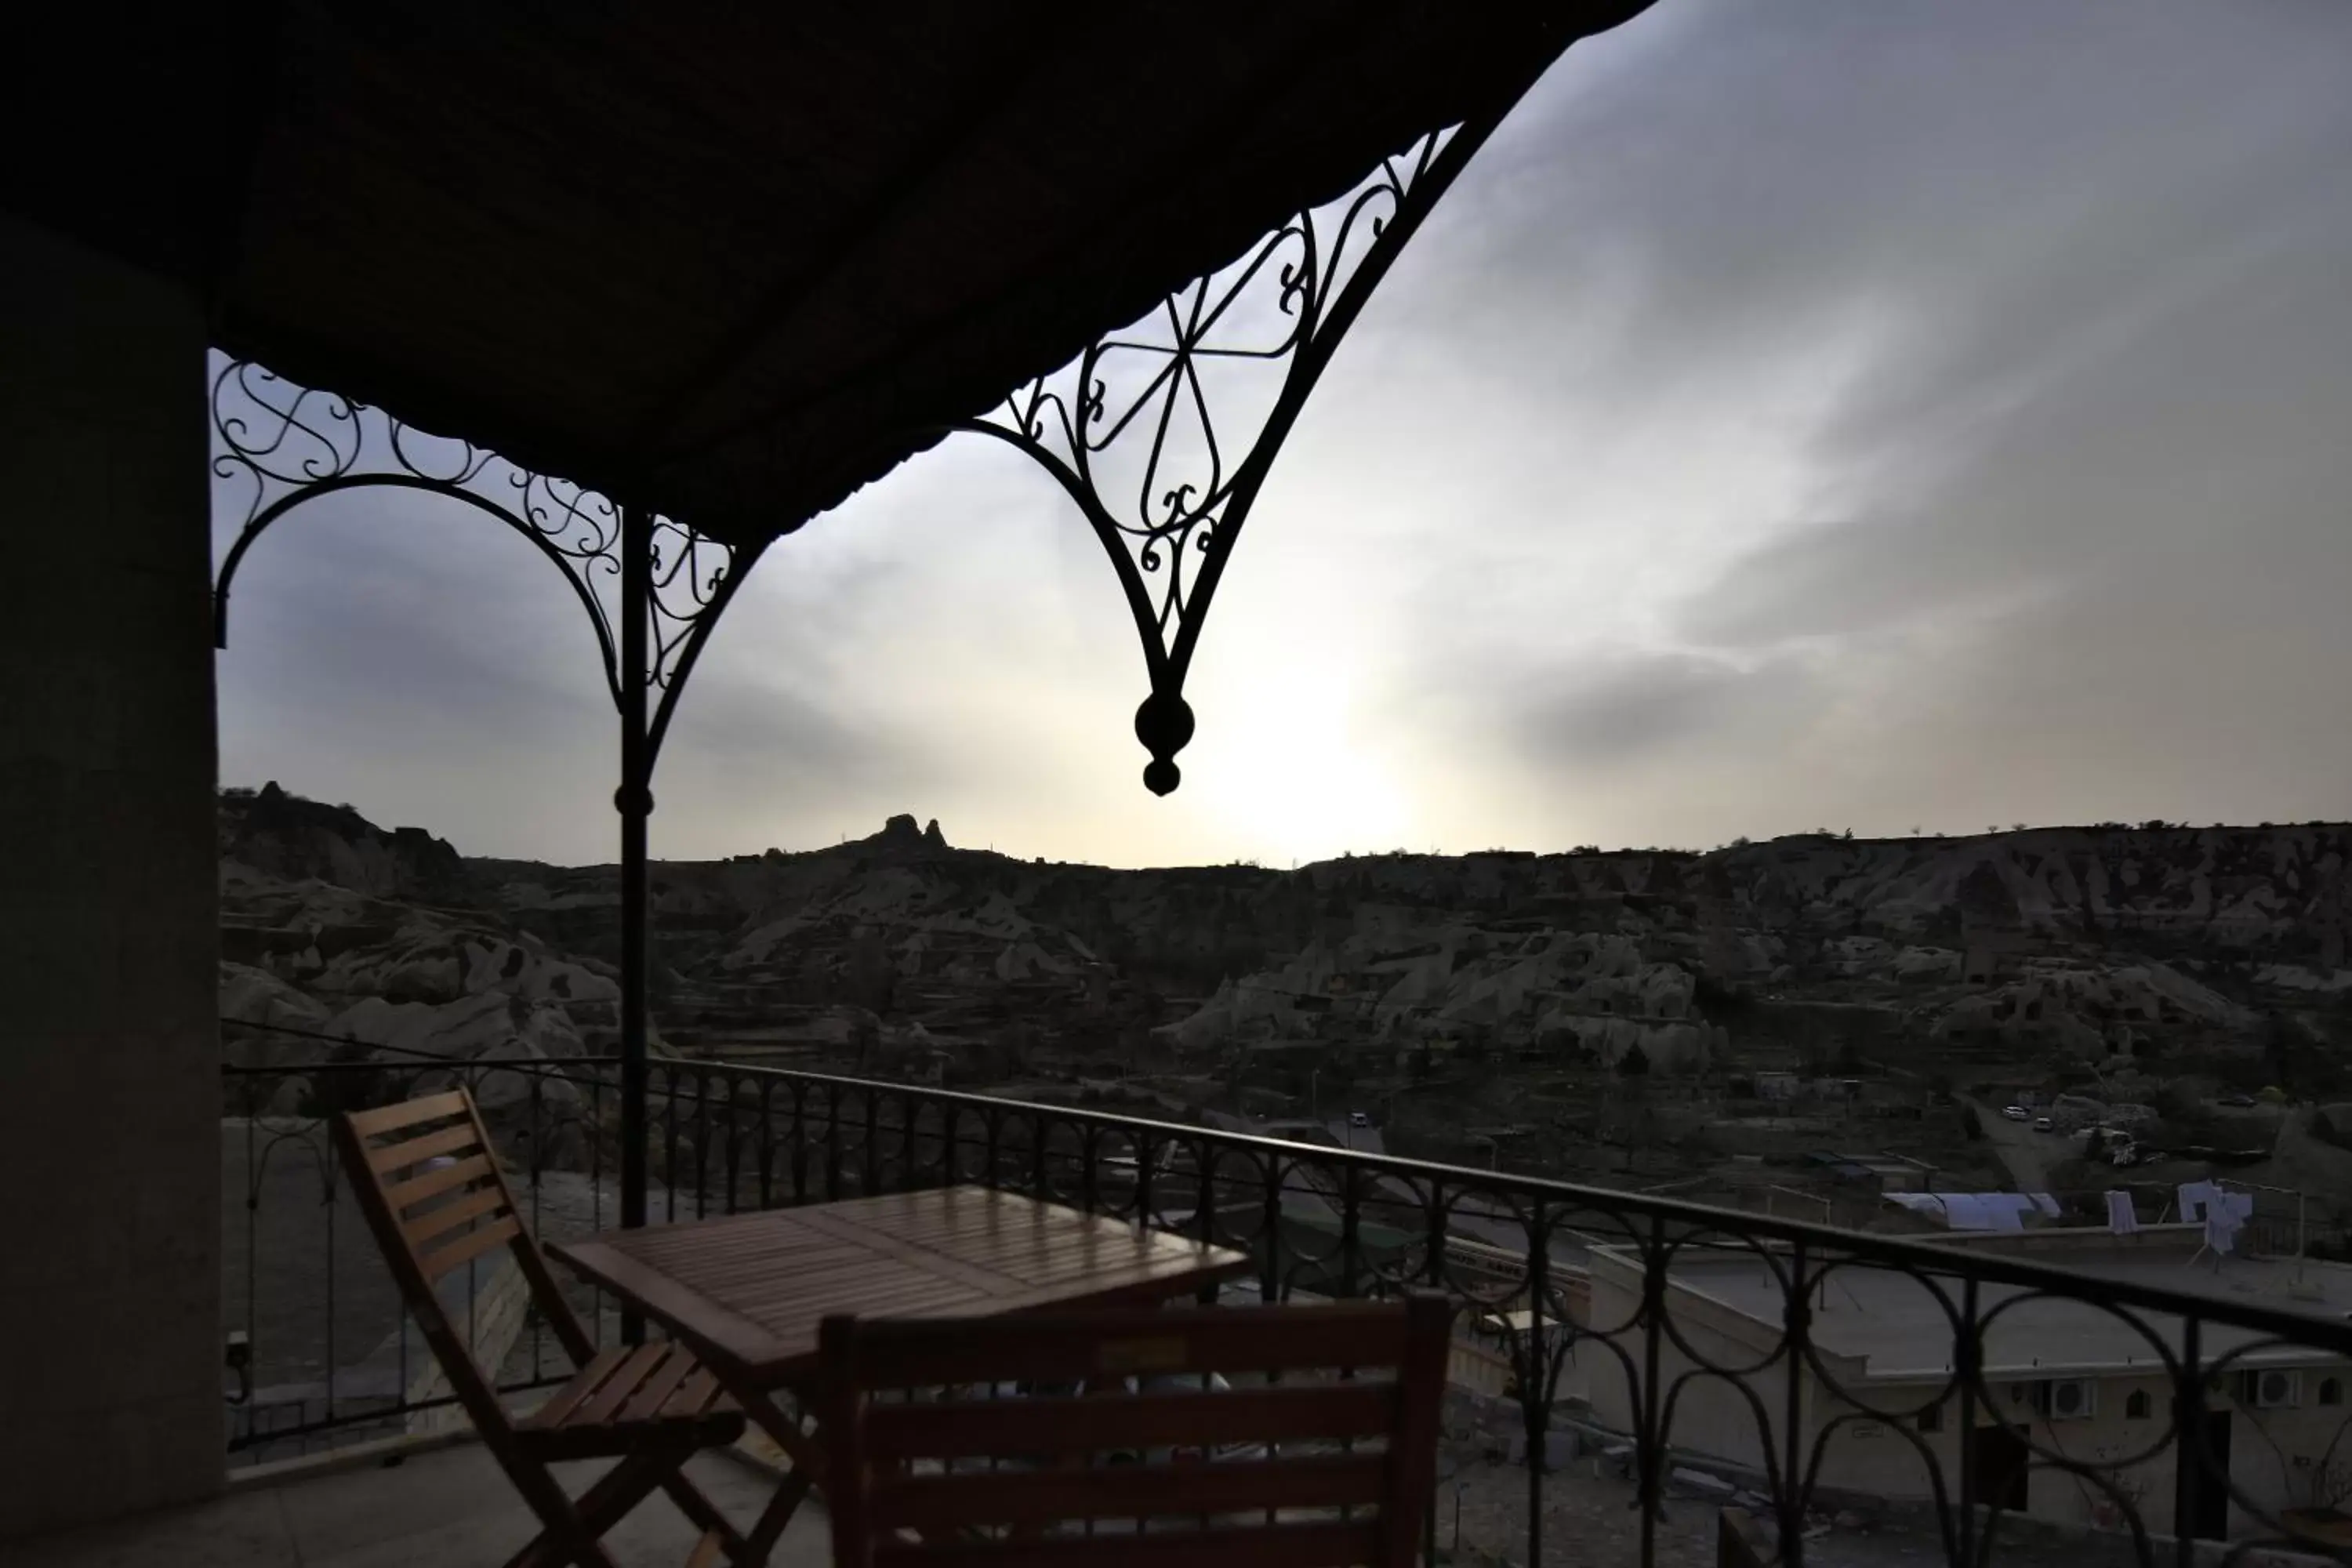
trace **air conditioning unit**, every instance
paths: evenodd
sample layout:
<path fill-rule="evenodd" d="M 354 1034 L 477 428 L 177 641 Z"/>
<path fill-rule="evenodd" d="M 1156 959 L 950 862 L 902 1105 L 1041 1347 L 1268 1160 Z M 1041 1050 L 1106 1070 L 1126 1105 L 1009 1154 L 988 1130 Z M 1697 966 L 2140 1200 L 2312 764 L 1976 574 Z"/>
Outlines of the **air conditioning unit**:
<path fill-rule="evenodd" d="M 2090 1379 L 2052 1379 L 2041 1384 L 2037 1404 L 2041 1414 L 2052 1421 L 2089 1419 L 2096 1413 L 2096 1383 Z"/>
<path fill-rule="evenodd" d="M 2242 1374 L 2241 1402 L 2255 1409 L 2274 1409 L 2294 1407 L 2300 1404 L 2301 1385 L 2300 1372 L 2293 1370 L 2268 1369 L 2247 1371 Z"/>

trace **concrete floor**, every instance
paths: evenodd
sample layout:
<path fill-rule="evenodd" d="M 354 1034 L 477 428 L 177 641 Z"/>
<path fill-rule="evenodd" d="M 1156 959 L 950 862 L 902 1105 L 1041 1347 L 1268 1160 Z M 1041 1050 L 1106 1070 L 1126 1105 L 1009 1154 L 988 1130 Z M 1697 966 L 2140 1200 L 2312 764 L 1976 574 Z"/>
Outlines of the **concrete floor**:
<path fill-rule="evenodd" d="M 204 1503 L 6 1543 L 0 1556 L 16 1568 L 497 1568 L 537 1533 L 536 1522 L 496 1464 L 478 1444 L 468 1443 L 365 1468 L 247 1487 Z M 698 1540 L 698 1532 L 665 1497 L 656 1492 L 604 1538 L 620 1568 L 677 1568 Z M 772 1494 L 774 1481 L 751 1467 L 714 1453 L 690 1461 L 687 1472 L 730 1521 L 747 1526 Z M 777 1568 L 817 1568 L 830 1561 L 829 1527 L 819 1504 L 804 1502 L 770 1561 Z M 607 1466 L 604 1461 L 555 1466 L 562 1483 L 576 1496 Z"/>

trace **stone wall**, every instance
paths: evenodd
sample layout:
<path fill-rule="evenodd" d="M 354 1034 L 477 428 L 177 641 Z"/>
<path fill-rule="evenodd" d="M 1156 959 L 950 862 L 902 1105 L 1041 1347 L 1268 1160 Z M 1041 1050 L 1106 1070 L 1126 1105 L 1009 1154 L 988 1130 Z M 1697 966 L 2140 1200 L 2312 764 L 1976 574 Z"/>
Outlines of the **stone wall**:
<path fill-rule="evenodd" d="M 204 316 L 193 296 L 13 219 L 0 218 L 0 510 L 11 589 L 0 628 L 0 953 L 8 1018 L 0 1031 L 0 1187 L 12 1196 L 0 1322 L 0 1537 L 126 1512 L 216 1489 L 223 1470 L 218 1251 L 215 742 L 209 616 Z"/>

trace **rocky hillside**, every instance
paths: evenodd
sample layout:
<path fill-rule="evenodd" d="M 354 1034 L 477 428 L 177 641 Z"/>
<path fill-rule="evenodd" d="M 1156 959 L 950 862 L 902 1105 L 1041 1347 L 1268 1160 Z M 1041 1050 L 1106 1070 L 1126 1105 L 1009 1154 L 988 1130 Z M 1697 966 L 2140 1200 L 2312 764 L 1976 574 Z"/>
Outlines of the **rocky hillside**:
<path fill-rule="evenodd" d="M 2192 1073 L 2316 1094 L 2339 1089 L 2352 1047 L 2352 979 L 2344 947 L 2352 915 L 2352 831 L 2340 824 L 2249 828 L 2052 828 L 1960 838 L 1859 840 L 1805 836 L 1714 851 L 1352 858 L 1278 872 L 1244 866 L 1123 871 L 961 850 L 902 816 L 872 838 L 812 852 L 655 866 L 657 1025 L 670 1049 L 816 1058 L 833 1065 L 978 1084 L 1051 1071 L 1199 1073 L 1235 1085 L 1282 1051 L 1461 1053 L 1612 1066 L 1633 1050 L 1656 1072 L 1818 1066 L 1837 1056 L 1935 1073 L 2076 1068 L 2126 1093 L 2134 1080 Z M 468 858 L 419 828 L 379 829 L 350 809 L 301 801 L 275 787 L 223 799 L 224 1015 L 406 1053 L 558 1055 L 607 1048 L 614 1024 L 617 869 Z M 241 1049 L 265 1049 L 259 1031 L 231 1029 Z"/>
<path fill-rule="evenodd" d="M 289 794 L 272 782 L 258 791 L 232 789 L 222 792 L 218 819 L 218 847 L 221 862 L 278 882 L 320 881 L 374 897 L 414 902 L 468 903 L 479 890 L 465 862 L 449 844 L 415 826 L 381 830 L 348 805 L 329 805 Z"/>
<path fill-rule="evenodd" d="M 1613 1064 L 1633 1048 L 1659 1070 L 1814 1067 L 1839 1054 L 1946 1076 L 1975 1067 L 2084 1068 L 2123 1092 L 2137 1079 L 2207 1070 L 2235 1082 L 2310 1079 L 2313 1092 L 2342 1087 L 2352 1040 L 2352 973 L 2344 967 L 2352 832 L 2316 826 L 2250 829 L 2046 829 L 1967 838 L 1864 841 L 1805 836 L 1705 854 L 1637 853 L 1348 859 L 1296 872 L 1325 919 L 1286 960 L 1234 978 L 1170 1033 L 1189 1050 L 1297 1033 L 1303 1021 L 1323 1037 L 1352 1031 Z"/>
<path fill-rule="evenodd" d="M 577 1056 L 610 1044 L 616 1026 L 617 984 L 610 965 L 560 952 L 504 919 L 475 869 L 446 843 L 415 828 L 380 829 L 347 806 L 329 806 L 289 795 L 273 784 L 257 792 L 225 791 L 221 803 L 221 1005 L 225 1044 L 233 1061 L 263 1066 L 318 1060 L 528 1058 Z M 282 1088 L 288 1109 L 301 1102 L 312 1086 L 299 1080 Z"/>

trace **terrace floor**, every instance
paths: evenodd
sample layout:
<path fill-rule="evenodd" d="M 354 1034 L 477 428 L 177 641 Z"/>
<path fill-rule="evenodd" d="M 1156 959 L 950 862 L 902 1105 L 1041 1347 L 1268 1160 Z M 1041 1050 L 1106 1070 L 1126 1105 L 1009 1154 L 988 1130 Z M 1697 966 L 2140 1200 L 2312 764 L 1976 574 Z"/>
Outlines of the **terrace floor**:
<path fill-rule="evenodd" d="M 487 1450 L 467 1443 L 362 1468 L 242 1485 L 219 1499 L 7 1544 L 10 1568 L 497 1568 L 536 1534 L 536 1522 Z M 698 1534 L 667 1499 L 656 1492 L 604 1539 L 620 1568 L 678 1568 Z M 730 1519 L 747 1526 L 772 1493 L 774 1482 L 755 1468 L 720 1455 L 705 1453 L 689 1463 L 688 1472 Z M 770 1561 L 777 1568 L 817 1568 L 830 1562 L 829 1525 L 813 1500 L 801 1509 Z M 553 1472 L 575 1496 L 609 1465 L 607 1460 L 556 1465 Z"/>

